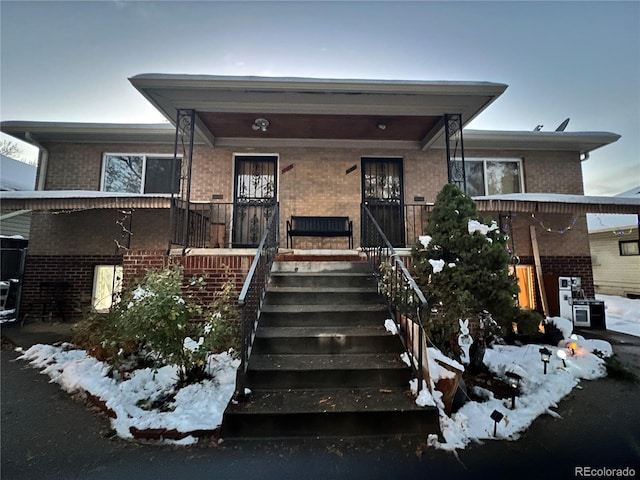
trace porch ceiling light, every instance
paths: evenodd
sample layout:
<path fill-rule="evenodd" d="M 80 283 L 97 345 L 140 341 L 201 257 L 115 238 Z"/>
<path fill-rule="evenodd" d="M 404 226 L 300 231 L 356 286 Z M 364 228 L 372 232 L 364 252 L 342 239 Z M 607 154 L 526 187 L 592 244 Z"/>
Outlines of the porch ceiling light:
<path fill-rule="evenodd" d="M 269 125 L 269 121 L 267 119 L 263 118 L 258 118 L 254 120 L 252 127 L 253 131 L 258 131 L 267 132 L 267 129 Z"/>

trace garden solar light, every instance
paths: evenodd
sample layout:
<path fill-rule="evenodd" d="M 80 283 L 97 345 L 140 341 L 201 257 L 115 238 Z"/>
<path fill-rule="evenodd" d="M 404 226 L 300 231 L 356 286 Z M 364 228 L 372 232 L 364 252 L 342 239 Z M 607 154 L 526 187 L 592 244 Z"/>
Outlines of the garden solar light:
<path fill-rule="evenodd" d="M 563 365 L 566 369 L 566 357 L 567 359 L 566 352 L 563 350 L 558 350 L 557 352 L 557 356 L 562 360 L 563 364 Z"/>
<path fill-rule="evenodd" d="M 509 385 L 512 390 L 512 404 L 511 409 L 515 409 L 515 398 L 517 394 L 519 385 L 521 378 L 521 376 L 515 373 L 509 371 L 505 374 L 509 381 Z"/>
<path fill-rule="evenodd" d="M 539 352 L 541 356 L 541 361 L 543 362 L 544 366 L 544 373 L 546 376 L 547 370 L 547 366 L 550 360 L 550 358 L 552 353 L 548 348 L 544 347 L 540 348 Z"/>
<path fill-rule="evenodd" d="M 500 411 L 495 410 L 491 413 L 490 417 L 494 422 L 494 429 L 493 436 L 496 437 L 497 431 L 497 423 L 501 421 L 504 416 Z"/>

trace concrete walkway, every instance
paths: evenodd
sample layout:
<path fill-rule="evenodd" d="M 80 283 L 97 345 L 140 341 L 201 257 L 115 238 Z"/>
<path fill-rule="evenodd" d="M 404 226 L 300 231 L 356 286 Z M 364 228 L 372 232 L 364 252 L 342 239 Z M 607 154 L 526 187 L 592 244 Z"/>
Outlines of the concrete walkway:
<path fill-rule="evenodd" d="M 370 438 L 354 440 L 314 439 L 287 441 L 227 441 L 218 446 L 202 446 L 187 448 L 134 444 L 113 437 L 107 420 L 88 409 L 84 403 L 73 400 L 46 376 L 21 361 L 14 361 L 18 354 L 4 348 L 1 354 L 1 479 L 162 479 L 203 478 L 228 479 L 331 479 L 460 478 L 479 479 L 546 478 L 550 479 L 575 478 L 575 467 L 635 468 L 636 478 L 640 476 L 640 383 L 632 384 L 606 378 L 594 381 L 582 381 L 582 389 L 576 389 L 555 409 L 563 418 L 541 417 L 516 441 L 493 441 L 471 446 L 456 455 L 423 447 L 422 438 Z M 2 334 L 24 347 L 37 343 L 50 343 L 68 338 L 68 325 L 31 324 L 24 327 L 2 326 Z M 605 333 L 622 361 L 631 365 L 639 376 L 640 338 Z"/>

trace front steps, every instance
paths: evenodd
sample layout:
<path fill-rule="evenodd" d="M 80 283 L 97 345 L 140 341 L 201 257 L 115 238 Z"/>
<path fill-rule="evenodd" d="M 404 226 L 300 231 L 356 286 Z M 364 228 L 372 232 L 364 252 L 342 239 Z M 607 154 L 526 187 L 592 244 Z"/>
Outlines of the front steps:
<path fill-rule="evenodd" d="M 247 383 L 253 393 L 246 402 L 231 403 L 224 413 L 221 436 L 250 438 L 263 437 L 394 435 L 439 433 L 437 409 L 417 407 L 408 390 L 412 372 L 399 358 L 403 350 L 399 338 L 386 331 L 383 324 L 388 314 L 377 293 L 376 284 L 368 263 L 361 261 L 299 261 L 289 258 L 274 264 L 248 370 Z"/>

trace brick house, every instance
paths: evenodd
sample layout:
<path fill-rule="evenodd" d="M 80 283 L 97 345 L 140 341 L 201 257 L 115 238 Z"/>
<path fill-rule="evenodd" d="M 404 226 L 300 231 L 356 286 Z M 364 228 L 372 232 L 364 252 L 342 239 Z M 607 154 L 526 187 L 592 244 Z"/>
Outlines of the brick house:
<path fill-rule="evenodd" d="M 25 309 L 41 300 L 44 281 L 64 289 L 66 314 L 74 314 L 87 307 L 108 308 L 113 276 L 131 281 L 148 269 L 179 260 L 188 273 L 209 273 L 213 290 L 230 271 L 240 285 L 248 271 L 274 201 L 279 204 L 280 251 L 285 252 L 286 226 L 292 216 L 346 216 L 353 222 L 354 248 L 360 247 L 361 205 L 366 203 L 393 245 L 406 254 L 424 228 L 437 193 L 446 182 L 455 182 L 476 198 L 480 212 L 496 219 L 509 238 L 521 285 L 520 304 L 539 309 L 539 290 L 545 276 L 580 276 L 587 297 L 594 295 L 585 213 L 639 213 L 639 202 L 616 202 L 583 196 L 581 162 L 594 150 L 616 141 L 620 135 L 605 132 L 473 131 L 462 128 L 496 100 L 508 86 L 489 82 L 429 82 L 371 81 L 143 74 L 129 80 L 171 123 L 152 125 L 25 122 L 3 121 L 1 131 L 40 147 L 37 191 L 2 194 L 2 211 L 31 210 L 33 214 L 22 301 Z M 347 238 L 295 237 L 295 255 L 308 250 L 343 250 L 349 247 Z M 539 253 L 537 269 L 534 245 Z"/>

